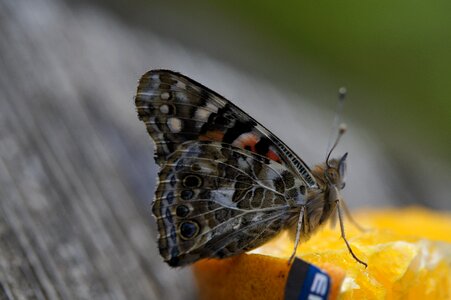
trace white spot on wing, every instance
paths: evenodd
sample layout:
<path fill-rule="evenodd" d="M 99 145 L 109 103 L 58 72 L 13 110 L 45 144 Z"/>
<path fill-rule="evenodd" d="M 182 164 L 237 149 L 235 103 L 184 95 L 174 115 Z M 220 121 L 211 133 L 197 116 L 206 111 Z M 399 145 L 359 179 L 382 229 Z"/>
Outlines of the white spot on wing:
<path fill-rule="evenodd" d="M 168 105 L 164 104 L 165 105 L 161 105 L 160 108 L 161 113 L 166 114 L 169 112 L 169 108 Z"/>
<path fill-rule="evenodd" d="M 238 159 L 238 167 L 242 170 L 244 169 L 248 169 L 249 167 L 249 163 L 245 158 L 241 157 L 239 158 Z"/>
<path fill-rule="evenodd" d="M 172 117 L 174 118 L 168 118 L 167 124 L 172 133 L 176 133 L 180 132 L 182 128 L 182 121 L 180 119 Z"/>
<path fill-rule="evenodd" d="M 176 86 L 178 88 L 183 90 L 186 89 L 186 84 L 180 81 L 177 81 Z"/>
<path fill-rule="evenodd" d="M 216 112 L 218 111 L 218 107 L 214 104 L 209 102 L 206 104 L 206 108 L 207 108 L 212 111 Z"/>
<path fill-rule="evenodd" d="M 151 79 L 150 84 L 151 82 L 150 88 L 153 89 L 158 89 L 159 86 L 161 82 L 159 77 L 160 76 L 155 74 L 151 76 Z"/>
<path fill-rule="evenodd" d="M 223 189 L 225 190 L 215 190 L 211 191 L 211 200 L 225 207 L 232 208 L 236 208 L 236 203 L 232 202 L 233 195 L 235 191 L 233 190 L 227 190 Z"/>
<path fill-rule="evenodd" d="M 210 116 L 211 112 L 202 108 L 198 108 L 195 113 L 195 119 L 197 119 L 201 121 L 207 121 L 209 116 Z"/>
<path fill-rule="evenodd" d="M 176 95 L 176 99 L 180 101 L 181 102 L 187 102 L 188 100 L 188 98 L 186 94 L 182 92 L 177 92 Z"/>
<path fill-rule="evenodd" d="M 170 94 L 167 92 L 162 92 L 160 96 L 162 100 L 168 100 L 170 98 Z"/>

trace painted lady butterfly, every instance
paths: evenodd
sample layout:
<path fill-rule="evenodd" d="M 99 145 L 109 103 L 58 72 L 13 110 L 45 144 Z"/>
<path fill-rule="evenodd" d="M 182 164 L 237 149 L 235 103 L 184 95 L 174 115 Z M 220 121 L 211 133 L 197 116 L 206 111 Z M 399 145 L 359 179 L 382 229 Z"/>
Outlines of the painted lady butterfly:
<path fill-rule="evenodd" d="M 144 122 L 156 146 L 155 155 L 156 163 L 160 166 L 159 181 L 152 209 L 157 221 L 159 234 L 158 242 L 161 255 L 170 266 L 182 266 L 204 258 L 222 258 L 236 255 L 260 246 L 284 229 L 296 226 L 296 240 L 292 260 L 300 240 L 306 240 L 327 220 L 338 215 L 341 227 L 341 233 L 352 256 L 359 262 L 366 265 L 354 255 L 345 237 L 341 209 L 348 215 L 348 211 L 339 193 L 344 186 L 344 176 L 347 154 L 339 159 L 328 159 L 311 170 L 296 154 L 277 137 L 242 110 L 220 95 L 189 78 L 176 72 L 165 70 L 151 70 L 140 79 L 135 100 L 139 119 Z"/>

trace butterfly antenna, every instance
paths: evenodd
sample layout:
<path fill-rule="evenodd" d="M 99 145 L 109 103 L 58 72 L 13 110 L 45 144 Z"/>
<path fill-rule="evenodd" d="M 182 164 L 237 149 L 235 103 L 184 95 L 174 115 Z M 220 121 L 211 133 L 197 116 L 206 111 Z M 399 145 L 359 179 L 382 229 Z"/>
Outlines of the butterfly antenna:
<path fill-rule="evenodd" d="M 333 130 L 329 139 L 328 146 L 327 145 L 326 164 L 329 168 L 330 167 L 328 162 L 331 154 L 337 145 L 341 137 L 346 131 L 346 125 L 343 123 L 340 124 L 342 113 L 344 102 L 345 99 L 347 94 L 347 89 L 344 87 L 340 87 L 338 93 L 338 97 L 339 97 L 336 110 L 332 128 L 333 128 Z M 333 145 L 331 146 L 332 136 L 336 131 L 337 126 L 338 128 L 338 134 Z"/>
<path fill-rule="evenodd" d="M 330 157 L 331 154 L 335 148 L 338 144 L 340 140 L 343 135 L 347 130 L 347 128 L 345 124 L 343 122 L 341 125 L 340 123 L 338 135 L 333 145 L 327 155 L 326 160 L 326 164 L 330 169 L 330 165 L 328 164 Z"/>

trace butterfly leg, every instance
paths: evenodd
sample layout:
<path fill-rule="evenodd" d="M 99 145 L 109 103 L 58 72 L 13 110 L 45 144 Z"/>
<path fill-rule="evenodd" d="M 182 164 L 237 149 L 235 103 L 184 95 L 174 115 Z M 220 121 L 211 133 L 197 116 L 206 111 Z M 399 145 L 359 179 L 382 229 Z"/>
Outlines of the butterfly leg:
<path fill-rule="evenodd" d="M 305 207 L 303 206 L 302 205 L 297 224 L 296 231 L 295 243 L 293 251 L 288 261 L 289 266 L 293 261 L 295 257 L 297 248 L 299 244 L 300 240 L 300 235 L 302 231 L 303 222 L 305 215 Z"/>
<path fill-rule="evenodd" d="M 343 208 L 346 218 L 348 218 L 351 223 L 359 230 L 362 232 L 366 232 L 369 230 L 363 227 L 357 222 L 355 220 L 352 216 L 348 207 L 345 201 L 341 200 L 339 204 L 341 204 Z"/>
<path fill-rule="evenodd" d="M 343 238 L 350 253 L 356 261 L 362 264 L 367 268 L 367 263 L 366 263 L 361 260 L 355 255 L 346 238 L 345 233 L 342 214 L 340 207 L 340 201 L 338 200 L 336 200 L 336 208 L 337 206 L 339 220 L 341 232 L 341 237 Z"/>

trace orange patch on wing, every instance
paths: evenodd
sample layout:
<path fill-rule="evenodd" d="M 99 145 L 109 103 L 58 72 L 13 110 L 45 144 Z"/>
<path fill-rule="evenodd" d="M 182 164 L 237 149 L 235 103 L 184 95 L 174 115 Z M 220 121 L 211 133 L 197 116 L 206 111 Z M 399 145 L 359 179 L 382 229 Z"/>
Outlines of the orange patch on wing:
<path fill-rule="evenodd" d="M 259 138 L 252 133 L 247 133 L 240 135 L 238 138 L 233 141 L 232 145 L 233 145 L 240 148 L 252 151 L 252 152 L 256 152 L 255 146 L 256 144 L 259 140 Z"/>
<path fill-rule="evenodd" d="M 266 157 L 267 157 L 272 160 L 277 162 L 281 162 L 280 158 L 274 151 L 270 150 L 266 153 Z"/>
<path fill-rule="evenodd" d="M 200 141 L 219 141 L 219 142 L 223 140 L 224 134 L 222 131 L 216 130 L 214 131 L 207 131 L 204 135 L 200 135 L 199 138 Z"/>
<path fill-rule="evenodd" d="M 251 132 L 249 132 L 241 135 L 236 139 L 233 141 L 232 145 L 243 149 L 249 150 L 257 154 L 256 145 L 260 140 L 260 137 L 255 134 Z M 273 151 L 272 150 L 268 150 L 265 154 L 262 154 L 271 160 L 278 162 L 282 162 L 279 156 Z"/>

